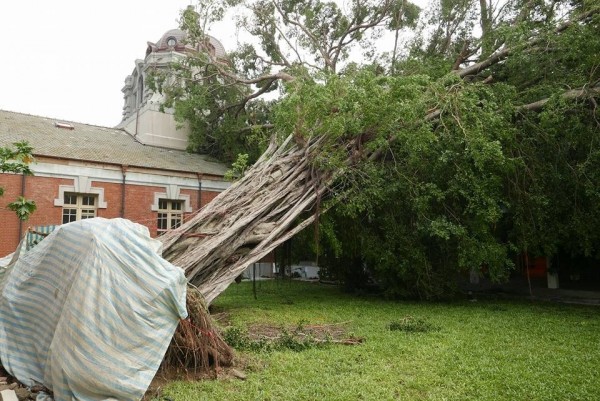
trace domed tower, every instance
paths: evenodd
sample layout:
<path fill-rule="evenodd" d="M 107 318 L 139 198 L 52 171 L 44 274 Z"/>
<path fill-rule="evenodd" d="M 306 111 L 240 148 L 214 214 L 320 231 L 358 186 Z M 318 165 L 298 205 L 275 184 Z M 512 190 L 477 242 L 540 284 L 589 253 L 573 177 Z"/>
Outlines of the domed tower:
<path fill-rule="evenodd" d="M 117 128 L 122 128 L 143 144 L 176 149 L 186 149 L 189 131 L 187 127 L 177 127 L 172 110 L 160 111 L 160 106 L 164 99 L 163 95 L 150 91 L 146 84 L 146 79 L 151 69 L 167 69 L 171 63 L 181 60 L 189 51 L 201 51 L 208 52 L 218 59 L 225 60 L 226 56 L 225 50 L 221 42 L 208 34 L 206 42 L 194 47 L 186 42 L 186 33 L 179 29 L 170 29 L 155 43 L 149 42 L 144 60 L 136 60 L 132 74 L 126 77 L 123 89 L 124 97 L 123 118 Z"/>

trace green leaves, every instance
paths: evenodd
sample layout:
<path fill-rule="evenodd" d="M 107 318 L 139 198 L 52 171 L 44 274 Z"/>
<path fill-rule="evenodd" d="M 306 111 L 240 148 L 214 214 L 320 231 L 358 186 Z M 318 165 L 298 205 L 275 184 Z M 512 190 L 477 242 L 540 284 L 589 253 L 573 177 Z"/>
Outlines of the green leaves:
<path fill-rule="evenodd" d="M 34 201 L 28 200 L 21 196 L 17 200 L 8 204 L 8 208 L 12 211 L 14 211 L 19 219 L 24 221 L 29 219 L 30 215 L 37 209 L 37 207 Z"/>
<path fill-rule="evenodd" d="M 302 82 L 290 89 L 289 95 L 276 106 L 273 120 L 283 136 L 290 134 L 305 138 L 321 137 L 322 149 L 313 161 L 316 166 L 344 171 L 336 187 L 345 189 L 344 202 L 336 206 L 336 214 L 324 230 L 323 262 L 336 270 L 338 265 L 347 281 L 363 276 L 365 264 L 391 295 L 437 298 L 447 293 L 456 270 L 466 270 L 486 264 L 495 278 L 503 277 L 512 266 L 507 256 L 511 245 L 494 232 L 503 217 L 502 206 L 510 204 L 503 193 L 504 177 L 515 167 L 504 151 L 514 136 L 511 125 L 512 113 L 501 110 L 507 102 L 507 89 L 501 86 L 496 90 L 483 85 L 467 85 L 452 74 L 435 83 L 425 76 L 394 77 L 382 76 L 369 69 L 356 69 L 341 76 L 326 76 L 322 83 Z M 367 162 L 364 156 L 382 147 L 386 156 L 378 163 Z M 439 119 L 427 124 L 423 118 L 434 106 L 443 111 Z M 347 161 L 355 154 L 362 154 L 353 165 Z"/>
<path fill-rule="evenodd" d="M 600 225 L 600 161 L 597 98 L 564 99 L 564 90 L 597 86 L 600 75 L 596 54 L 600 54 L 599 17 L 592 14 L 569 25 L 564 18 L 575 18 L 591 9 L 587 2 L 509 1 L 499 8 L 491 1 L 441 1 L 419 22 L 415 39 L 403 49 L 394 50 L 391 66 L 365 58 L 354 64 L 340 65 L 350 60 L 352 45 L 361 44 L 365 53 L 376 54 L 369 40 L 379 36 L 379 29 L 399 30 L 416 24 L 419 9 L 405 1 L 377 2 L 350 1 L 343 10 L 335 3 L 316 0 L 251 1 L 250 15 L 239 23 L 258 38 L 259 45 L 247 44 L 232 54 L 230 65 L 215 65 L 199 56 L 177 70 L 184 85 L 171 93 L 178 117 L 192 126 L 192 148 L 232 162 L 238 154 L 248 154 L 233 167 L 240 172 L 257 157 L 269 133 L 261 127 L 273 128 L 280 139 L 291 135 L 300 147 L 319 137 L 319 152 L 310 160 L 313 169 L 335 171 L 338 179 L 331 191 L 344 197 L 323 229 L 323 260 L 347 278 L 356 272 L 366 282 L 365 265 L 391 296 L 439 297 L 451 289 L 457 272 L 483 268 L 492 279 L 506 278 L 516 253 L 526 249 L 533 255 L 551 255 L 561 249 L 573 254 L 600 255 L 600 234 L 593 228 Z M 277 87 L 276 71 L 295 78 L 277 86 L 282 98 L 272 102 L 255 102 L 256 97 Z M 542 113 L 522 106 L 547 99 Z M 492 54 L 504 54 L 484 65 L 478 63 Z M 251 89 L 239 82 L 253 82 Z M 476 64 L 481 69 L 462 69 Z"/>
<path fill-rule="evenodd" d="M 278 103 L 273 115 L 273 120 L 278 129 L 279 134 L 283 137 L 292 134 L 306 139 L 323 136 L 330 147 L 353 138 L 357 140 L 364 136 L 365 147 L 381 138 L 385 140 L 396 133 L 402 125 L 401 119 L 409 117 L 415 118 L 424 108 L 422 97 L 424 86 L 419 78 L 396 78 L 380 76 L 368 69 L 348 72 L 344 76 L 331 75 L 323 77 L 323 84 L 303 81 L 291 88 L 289 94 Z M 331 151 L 341 153 L 348 151 L 342 149 Z"/>
<path fill-rule="evenodd" d="M 226 180 L 233 181 L 243 176 L 245 171 L 249 165 L 248 161 L 250 156 L 247 154 L 238 154 L 237 159 L 233 162 L 230 170 L 228 170 L 224 177 Z"/>
<path fill-rule="evenodd" d="M 14 148 L 4 147 L 0 147 L 0 172 L 21 173 L 28 175 L 33 175 L 28 165 L 33 161 L 32 148 L 26 141 L 14 143 Z"/>
<path fill-rule="evenodd" d="M 13 148 L 5 147 L 0 147 L 0 172 L 5 173 L 11 173 L 29 175 L 34 175 L 29 166 L 29 164 L 34 161 L 32 153 L 33 149 L 27 142 L 24 141 L 15 143 Z M 31 214 L 35 211 L 36 207 L 35 202 L 26 199 L 21 196 L 17 201 L 9 203 L 8 208 L 16 213 L 19 220 L 27 220 Z M 4 188 L 0 188 L 0 196 L 4 195 Z"/>

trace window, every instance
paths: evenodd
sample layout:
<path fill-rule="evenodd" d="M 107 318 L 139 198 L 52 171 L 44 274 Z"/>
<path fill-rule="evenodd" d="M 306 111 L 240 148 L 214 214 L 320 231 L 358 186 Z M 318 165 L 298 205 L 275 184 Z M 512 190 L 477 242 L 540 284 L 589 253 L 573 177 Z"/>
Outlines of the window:
<path fill-rule="evenodd" d="M 64 224 L 75 221 L 96 217 L 97 203 L 97 195 L 87 194 L 65 193 L 63 200 L 63 208 L 62 223 Z"/>
<path fill-rule="evenodd" d="M 138 107 L 142 105 L 144 101 L 144 82 L 143 77 L 144 76 L 140 75 L 138 80 L 137 91 L 136 99 Z"/>
<path fill-rule="evenodd" d="M 159 199 L 158 206 L 157 234 L 161 234 L 169 230 L 178 228 L 183 222 L 183 200 L 177 200 Z"/>

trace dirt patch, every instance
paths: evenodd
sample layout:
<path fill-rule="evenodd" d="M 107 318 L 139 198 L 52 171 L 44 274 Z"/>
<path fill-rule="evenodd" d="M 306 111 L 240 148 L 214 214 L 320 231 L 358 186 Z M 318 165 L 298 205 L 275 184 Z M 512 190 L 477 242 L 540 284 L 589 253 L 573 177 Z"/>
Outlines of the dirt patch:
<path fill-rule="evenodd" d="M 232 323 L 231 314 L 227 312 L 221 312 L 215 313 L 211 312 L 211 316 L 214 322 L 220 327 L 226 327 L 231 326 Z"/>
<path fill-rule="evenodd" d="M 289 336 L 299 341 L 310 339 L 320 343 L 337 343 L 341 344 L 354 345 L 362 343 L 365 340 L 348 334 L 347 326 L 348 322 L 343 322 L 334 324 L 305 325 L 287 326 L 278 326 L 267 324 L 257 324 L 253 325 L 248 328 L 248 337 L 253 340 L 275 340 L 279 339 L 283 336 Z"/>
<path fill-rule="evenodd" d="M 246 380 L 246 372 L 258 371 L 265 368 L 263 363 L 250 357 L 240 357 L 236 356 L 234 366 L 230 367 L 218 367 L 208 371 L 199 369 L 195 371 L 190 369 L 178 368 L 168 367 L 170 368 L 161 368 L 157 373 L 141 401 L 149 401 L 155 399 L 163 399 L 163 388 L 173 381 L 189 381 L 191 382 L 205 380 Z"/>
<path fill-rule="evenodd" d="M 345 322 L 336 324 L 329 324 L 309 325 L 301 324 L 294 326 L 280 326 L 269 324 L 255 324 L 246 329 L 241 327 L 231 326 L 224 330 L 223 334 L 226 342 L 233 347 L 239 350 L 256 351 L 292 350 L 301 351 L 316 347 L 334 344 L 357 345 L 363 342 L 364 338 L 348 335 Z"/>
<path fill-rule="evenodd" d="M 7 391 L 14 392 L 14 394 L 18 399 L 19 401 L 34 400 L 36 399 L 38 393 L 42 391 L 48 394 L 53 393 L 45 387 L 40 385 L 36 385 L 32 387 L 27 387 L 21 383 L 13 377 L 0 365 L 0 391 Z M 0 396 L 0 400 L 3 398 Z"/>

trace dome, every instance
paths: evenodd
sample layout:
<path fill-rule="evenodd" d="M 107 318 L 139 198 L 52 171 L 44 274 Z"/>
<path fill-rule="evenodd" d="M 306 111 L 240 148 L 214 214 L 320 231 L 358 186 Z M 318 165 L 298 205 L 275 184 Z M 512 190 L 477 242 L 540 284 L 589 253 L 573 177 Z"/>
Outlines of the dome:
<path fill-rule="evenodd" d="M 222 43 L 218 40 L 212 36 L 208 35 L 207 35 L 209 39 L 209 43 L 213 46 L 215 50 L 215 54 L 217 58 L 225 58 L 226 56 L 226 52 L 224 47 Z"/>
<path fill-rule="evenodd" d="M 146 55 L 155 52 L 170 51 L 174 49 L 180 51 L 185 51 L 185 49 L 193 49 L 195 48 L 185 43 L 187 36 L 185 32 L 180 29 L 172 29 L 163 34 L 162 36 L 156 44 L 148 42 L 148 48 Z M 220 59 L 225 58 L 226 56 L 225 48 L 219 40 L 210 35 L 206 35 L 208 41 L 207 50 L 216 57 Z M 194 50 L 203 50 L 199 47 L 206 47 L 201 45 Z"/>
<path fill-rule="evenodd" d="M 174 47 L 177 45 L 183 45 L 186 36 L 185 32 L 179 29 L 171 29 L 162 35 L 162 36 L 156 44 L 159 49 L 165 49 L 169 47 Z M 171 42 L 174 40 L 176 42 Z"/>

